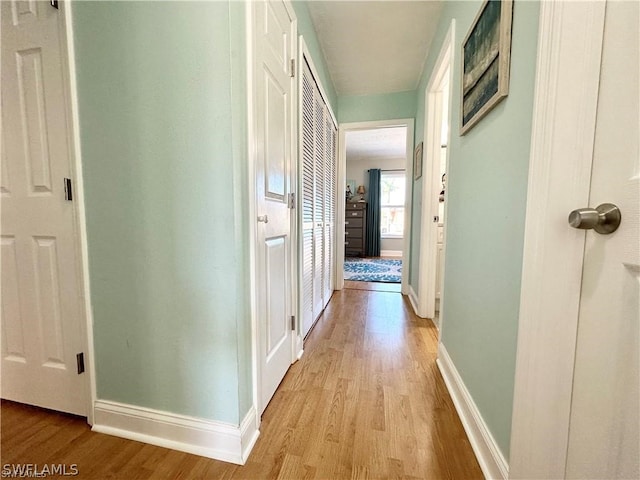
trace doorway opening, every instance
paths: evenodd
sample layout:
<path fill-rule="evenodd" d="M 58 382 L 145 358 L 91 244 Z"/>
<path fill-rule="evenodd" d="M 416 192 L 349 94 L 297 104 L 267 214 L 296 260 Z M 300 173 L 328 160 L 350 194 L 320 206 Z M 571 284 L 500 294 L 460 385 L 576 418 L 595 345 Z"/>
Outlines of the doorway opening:
<path fill-rule="evenodd" d="M 356 124 L 345 124 L 340 127 L 339 187 L 342 191 L 338 213 L 344 216 L 344 221 L 338 221 L 341 231 L 337 231 L 338 238 L 344 238 L 337 262 L 337 287 L 397 292 L 404 292 L 407 282 L 405 266 L 408 258 L 411 210 L 410 192 L 412 173 L 413 119 L 382 122 L 368 122 Z"/>
<path fill-rule="evenodd" d="M 435 325 L 440 331 L 442 315 L 440 307 L 444 293 L 444 271 L 446 240 L 446 211 L 448 191 L 447 187 L 448 149 L 450 134 L 451 79 L 453 59 L 453 38 L 455 25 L 452 21 L 425 92 L 425 109 L 426 115 L 424 136 L 425 140 L 424 156 L 425 160 L 425 174 L 422 195 L 422 211 L 420 245 L 420 263 L 417 311 L 418 316 L 433 319 Z"/>

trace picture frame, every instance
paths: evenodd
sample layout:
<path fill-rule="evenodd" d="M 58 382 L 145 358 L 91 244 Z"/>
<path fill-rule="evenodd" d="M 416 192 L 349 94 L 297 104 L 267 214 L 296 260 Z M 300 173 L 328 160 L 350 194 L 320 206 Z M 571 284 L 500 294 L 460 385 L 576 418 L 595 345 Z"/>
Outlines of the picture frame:
<path fill-rule="evenodd" d="M 508 96 L 509 87 L 513 7 L 513 0 L 485 0 L 462 44 L 461 101 L 460 128 L 460 135 L 464 135 L 472 128 L 503 99 Z"/>
<path fill-rule="evenodd" d="M 414 176 L 414 180 L 418 180 L 422 175 L 423 151 L 423 142 L 421 142 L 415 147 L 414 158 L 414 164 L 413 168 Z"/>

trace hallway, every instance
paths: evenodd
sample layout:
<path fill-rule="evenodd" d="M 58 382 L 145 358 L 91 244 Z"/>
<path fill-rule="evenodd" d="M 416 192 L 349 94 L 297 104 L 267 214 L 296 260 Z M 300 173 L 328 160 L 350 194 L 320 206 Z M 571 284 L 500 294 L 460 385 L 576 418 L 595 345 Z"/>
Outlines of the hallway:
<path fill-rule="evenodd" d="M 414 316 L 409 304 L 397 293 L 345 289 L 336 292 L 308 339 L 303 358 L 290 369 L 264 414 L 260 437 L 246 465 L 242 467 L 89 431 L 83 419 L 4 402 L 2 406 L 2 463 L 78 464 L 79 478 L 175 479 L 262 478 L 302 479 L 387 478 L 464 479 L 483 478 L 435 362 L 437 341 L 435 326 Z"/>

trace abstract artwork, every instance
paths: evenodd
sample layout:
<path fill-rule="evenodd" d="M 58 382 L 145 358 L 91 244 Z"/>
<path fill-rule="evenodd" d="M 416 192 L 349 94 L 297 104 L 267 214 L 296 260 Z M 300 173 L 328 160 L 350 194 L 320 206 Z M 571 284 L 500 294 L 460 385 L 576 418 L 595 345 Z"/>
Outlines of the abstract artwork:
<path fill-rule="evenodd" d="M 485 115 L 503 99 L 508 96 L 513 5 L 513 0 L 487 0 L 483 4 L 462 45 L 463 68 L 462 75 L 461 128 L 461 135 L 465 134 Z"/>

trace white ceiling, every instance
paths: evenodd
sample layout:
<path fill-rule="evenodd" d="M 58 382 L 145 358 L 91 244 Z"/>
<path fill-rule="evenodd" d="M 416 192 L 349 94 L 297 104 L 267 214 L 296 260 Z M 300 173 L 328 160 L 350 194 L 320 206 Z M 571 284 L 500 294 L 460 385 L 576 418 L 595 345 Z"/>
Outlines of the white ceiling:
<path fill-rule="evenodd" d="M 389 127 L 367 130 L 347 131 L 345 134 L 346 154 L 348 162 L 377 158 L 404 158 L 406 155 L 406 127 Z"/>
<path fill-rule="evenodd" d="M 363 95 L 409 91 L 416 89 L 433 35 L 441 12 L 442 1 L 405 1 L 387 0 L 383 1 L 310 1 L 307 5 L 336 90 L 339 95 Z"/>

